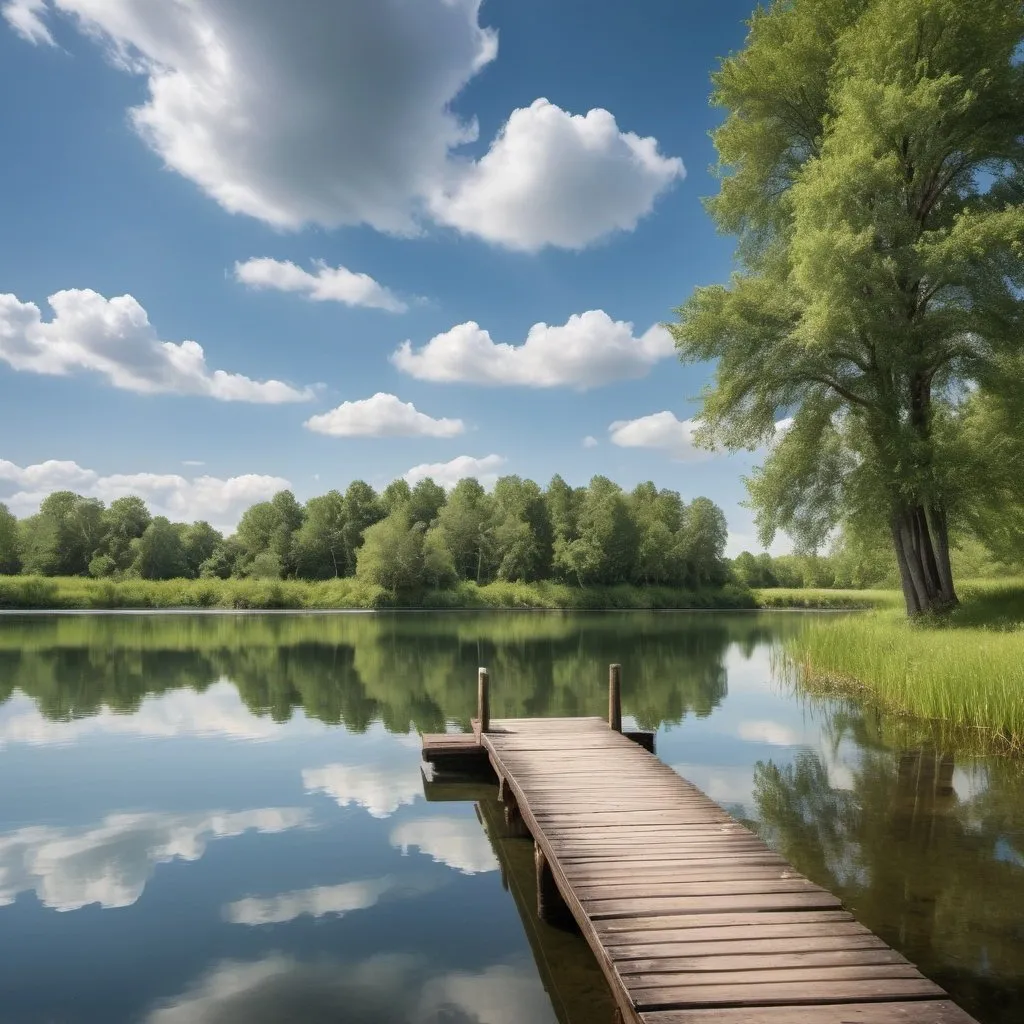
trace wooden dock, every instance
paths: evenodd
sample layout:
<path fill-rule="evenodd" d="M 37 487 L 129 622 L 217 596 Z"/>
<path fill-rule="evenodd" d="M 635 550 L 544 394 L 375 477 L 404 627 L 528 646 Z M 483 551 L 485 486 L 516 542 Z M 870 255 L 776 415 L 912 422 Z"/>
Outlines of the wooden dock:
<path fill-rule="evenodd" d="M 646 1024 L 977 1024 L 938 987 L 843 909 L 839 899 L 802 876 L 757 837 L 641 745 L 622 733 L 618 700 L 618 666 L 612 666 L 609 722 L 599 718 L 489 720 L 488 678 L 482 673 L 479 712 L 472 735 L 424 738 L 424 758 L 439 766 L 452 756 L 462 768 L 475 757 L 494 770 L 508 821 L 518 821 L 534 842 L 538 913 L 547 920 L 574 922 L 595 955 L 624 1021 Z"/>

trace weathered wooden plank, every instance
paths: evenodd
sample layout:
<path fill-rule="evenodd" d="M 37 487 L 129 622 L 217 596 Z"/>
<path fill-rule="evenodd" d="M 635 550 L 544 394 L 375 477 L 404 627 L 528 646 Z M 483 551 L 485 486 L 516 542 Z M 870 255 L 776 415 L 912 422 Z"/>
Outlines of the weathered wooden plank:
<path fill-rule="evenodd" d="M 606 943 L 605 948 L 611 960 L 620 965 L 633 960 L 647 960 L 652 963 L 661 960 L 667 963 L 677 959 L 730 956 L 803 954 L 819 952 L 870 950 L 888 950 L 887 944 L 872 934 L 841 933 L 833 935 L 821 934 L 787 937 L 783 936 L 753 937 L 749 931 L 745 937 L 736 933 L 741 929 L 733 929 L 732 939 L 703 939 L 695 942 L 689 932 L 677 931 L 654 934 L 666 937 L 665 941 L 647 942 L 640 935 L 640 941 L 627 944 Z"/>
<path fill-rule="evenodd" d="M 737 927 L 756 930 L 792 926 L 851 926 L 868 934 L 867 929 L 855 921 L 849 912 L 842 910 L 796 911 L 772 913 L 760 913 L 754 912 L 722 914 L 718 913 L 636 917 L 628 922 L 613 920 L 593 922 L 595 930 L 604 937 L 623 932 L 640 930 L 689 929 Z"/>
<path fill-rule="evenodd" d="M 948 1000 L 929 1000 L 906 1002 L 846 1003 L 838 1005 L 821 1005 L 745 1008 L 728 1008 L 657 1011 L 641 1014 L 641 1024 L 977 1024 L 965 1012 Z"/>
<path fill-rule="evenodd" d="M 616 961 L 616 967 L 622 978 L 630 975 L 706 973 L 735 971 L 739 972 L 796 968 L 816 968 L 869 965 L 892 965 L 909 966 L 908 961 L 897 952 L 880 944 L 878 946 L 855 949 L 823 950 L 818 949 L 793 952 L 749 953 L 725 953 L 700 956 L 664 957 Z"/>
<path fill-rule="evenodd" d="M 828 909 L 841 907 L 841 902 L 831 894 L 821 891 L 710 896 L 659 897 L 622 899 L 580 899 L 582 907 L 591 919 L 672 913 L 722 911 L 765 911 L 791 909 Z"/>
<path fill-rule="evenodd" d="M 935 999 L 945 997 L 941 988 L 924 978 L 860 979 L 833 981 L 768 982 L 752 984 L 738 984 L 734 981 L 716 985 L 698 985 L 636 989 L 629 992 L 639 1012 L 661 1008 L 695 1008 L 718 1005 L 727 1006 L 768 1006 L 902 1000 L 913 999 Z"/>
<path fill-rule="evenodd" d="M 903 963 L 862 964 L 846 966 L 823 966 L 745 970 L 632 974 L 619 972 L 622 982 L 630 992 L 642 991 L 699 989 L 706 986 L 733 985 L 737 987 L 764 985 L 781 985 L 793 983 L 840 983 L 850 981 L 919 980 L 921 975 L 911 964 Z"/>
<path fill-rule="evenodd" d="M 824 894 L 833 899 L 830 894 L 801 876 L 779 879 L 708 880 L 695 882 L 650 880 L 646 877 L 634 881 L 618 880 L 580 883 L 572 886 L 581 900 L 593 900 L 612 899 L 619 900 L 669 897 L 740 896 L 752 894 L 807 893 Z"/>

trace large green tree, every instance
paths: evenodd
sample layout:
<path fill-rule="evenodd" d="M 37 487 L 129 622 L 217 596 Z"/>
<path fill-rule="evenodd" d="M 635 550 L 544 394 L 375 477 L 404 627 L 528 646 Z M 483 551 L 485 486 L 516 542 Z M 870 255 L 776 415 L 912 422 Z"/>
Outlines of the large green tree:
<path fill-rule="evenodd" d="M 18 521 L 5 504 L 0 503 L 0 574 L 15 574 L 21 571 L 21 540 L 18 527 Z"/>
<path fill-rule="evenodd" d="M 748 484 L 764 541 L 783 528 L 806 548 L 820 547 L 837 524 L 872 522 L 889 532 L 910 614 L 956 605 L 948 535 L 990 496 L 987 479 L 972 472 L 964 397 L 1002 398 L 1019 387 L 1024 278 L 1024 72 L 1019 54 L 1024 32 L 1024 7 L 1016 0 L 778 0 L 752 17 L 745 48 L 724 60 L 715 75 L 713 101 L 728 113 L 715 135 L 722 185 L 707 207 L 722 230 L 739 236 L 738 269 L 729 285 L 700 288 L 682 308 L 672 330 L 684 361 L 717 360 L 716 377 L 702 405 L 703 440 L 737 450 L 775 439 L 765 463 Z M 776 432 L 776 420 L 792 417 L 790 429 Z"/>

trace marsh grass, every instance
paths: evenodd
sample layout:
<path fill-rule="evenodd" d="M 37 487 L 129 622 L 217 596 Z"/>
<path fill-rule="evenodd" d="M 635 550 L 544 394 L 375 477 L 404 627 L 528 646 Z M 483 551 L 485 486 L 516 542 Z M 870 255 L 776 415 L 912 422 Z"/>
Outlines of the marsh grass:
<path fill-rule="evenodd" d="M 898 604 L 866 613 L 808 619 L 785 643 L 785 658 L 804 688 L 816 694 L 856 695 L 899 715 L 910 715 L 962 731 L 982 733 L 998 747 L 1024 752 L 1024 580 L 989 582 L 977 581 L 961 585 L 962 606 L 949 616 L 908 621 Z"/>
<path fill-rule="evenodd" d="M 578 588 L 550 582 L 528 583 L 497 582 L 484 586 L 464 582 L 450 589 L 398 595 L 351 578 L 315 582 L 294 580 L 218 579 L 153 581 L 137 579 L 114 581 L 81 577 L 54 578 L 26 576 L 0 577 L 0 608 L 14 610 L 190 609 L 223 609 L 364 610 L 411 607 L 438 610 L 504 608 L 579 610 L 590 609 L 734 609 L 755 607 L 754 595 L 746 588 L 728 585 L 719 589 L 691 591 L 674 588 L 622 586 Z"/>

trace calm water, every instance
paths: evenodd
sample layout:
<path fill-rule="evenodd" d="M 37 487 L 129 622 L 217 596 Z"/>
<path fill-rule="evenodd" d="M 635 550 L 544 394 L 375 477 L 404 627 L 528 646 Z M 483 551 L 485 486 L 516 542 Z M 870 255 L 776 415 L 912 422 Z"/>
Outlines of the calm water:
<path fill-rule="evenodd" d="M 772 676 L 772 648 L 800 620 L 796 615 L 454 613 L 390 615 L 71 615 L 0 617 L 0 1022 L 198 1024 L 293 1021 L 362 1024 L 601 1024 L 612 1019 L 608 993 L 581 939 L 539 924 L 532 915 L 532 847 L 505 835 L 490 789 L 423 789 L 417 733 L 466 724 L 474 710 L 476 665 L 491 667 L 494 716 L 601 714 L 606 708 L 606 665 L 623 662 L 625 712 L 640 726 L 658 728 L 658 755 L 755 828 L 803 872 L 842 897 L 862 921 L 919 964 L 985 1024 L 1024 1021 L 1024 768 L 935 748 L 910 729 L 853 706 L 804 700 Z"/>

